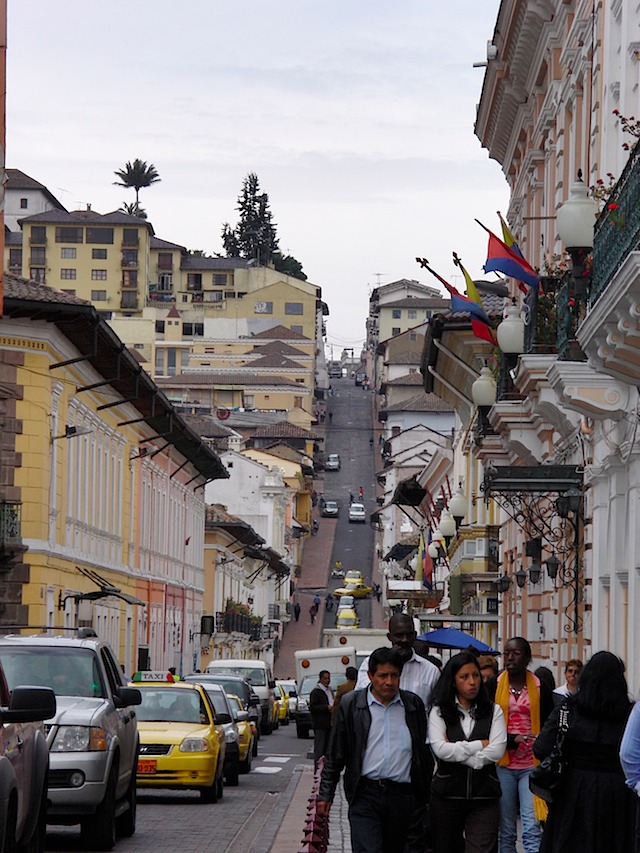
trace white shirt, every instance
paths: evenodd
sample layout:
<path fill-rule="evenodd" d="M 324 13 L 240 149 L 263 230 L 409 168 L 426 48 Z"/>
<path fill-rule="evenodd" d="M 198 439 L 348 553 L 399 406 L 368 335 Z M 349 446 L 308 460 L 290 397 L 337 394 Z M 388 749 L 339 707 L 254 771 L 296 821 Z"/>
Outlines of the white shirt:
<path fill-rule="evenodd" d="M 316 687 L 322 690 L 326 694 L 328 702 L 330 708 L 332 708 L 334 700 L 334 695 L 331 689 L 319 681 L 316 686 Z"/>
<path fill-rule="evenodd" d="M 385 705 L 375 698 L 370 688 L 367 692 L 368 705 L 371 716 L 371 723 L 362 763 L 362 776 L 374 779 L 388 779 L 401 783 L 409 783 L 411 779 L 412 744 L 410 732 L 406 722 L 405 710 L 399 692 L 389 704 Z"/>
<path fill-rule="evenodd" d="M 431 747 L 437 758 L 444 761 L 460 763 L 475 769 L 479 769 L 484 765 L 498 762 L 506 750 L 507 740 L 506 724 L 502 710 L 498 705 L 494 704 L 493 717 L 489 735 L 489 745 L 484 747 L 481 740 L 449 742 L 446 738 L 446 725 L 437 706 L 432 708 L 429 715 L 429 736 Z M 461 724 L 465 737 L 469 737 L 475 722 L 469 711 L 456 704 L 461 716 Z"/>
<path fill-rule="evenodd" d="M 439 679 L 440 673 L 437 667 L 429 661 L 419 656 L 412 649 L 412 657 L 404 663 L 400 678 L 400 689 L 413 692 L 421 698 L 428 712 L 431 702 L 431 695 L 435 685 Z M 370 683 L 368 672 L 369 656 L 362 663 L 359 669 L 356 690 L 368 687 Z"/>

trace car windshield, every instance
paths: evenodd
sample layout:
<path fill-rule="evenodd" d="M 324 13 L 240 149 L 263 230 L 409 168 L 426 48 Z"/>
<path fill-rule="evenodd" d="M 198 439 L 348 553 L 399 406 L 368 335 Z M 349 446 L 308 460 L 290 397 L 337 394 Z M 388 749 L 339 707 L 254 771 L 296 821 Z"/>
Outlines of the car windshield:
<path fill-rule="evenodd" d="M 234 674 L 239 675 L 248 680 L 253 686 L 267 686 L 266 675 L 266 670 L 259 668 L 255 668 L 251 666 L 234 665 L 233 667 L 218 667 L 210 665 L 207 669 L 207 673 L 222 674 Z"/>
<path fill-rule="evenodd" d="M 318 685 L 319 674 L 311 676 L 304 676 L 301 683 L 299 695 L 308 698 L 311 692 Z M 346 681 L 346 676 L 344 671 L 338 673 L 331 672 L 330 688 L 335 692 L 335 689 Z"/>
<path fill-rule="evenodd" d="M 137 711 L 138 720 L 145 722 L 174 722 L 194 724 L 203 724 L 209 721 L 205 704 L 197 690 L 183 689 L 172 687 L 145 687 L 141 690 L 142 702 Z"/>
<path fill-rule="evenodd" d="M 362 579 L 362 575 L 360 571 L 351 570 L 347 572 L 345 576 L 345 580 L 350 579 L 360 580 Z"/>
<path fill-rule="evenodd" d="M 66 647 L 54 648 L 39 646 L 12 647 L 0 644 L 0 657 L 10 691 L 22 685 L 47 687 L 53 689 L 57 696 L 104 698 L 106 695 L 95 655 L 92 651 L 87 649 Z"/>
<path fill-rule="evenodd" d="M 328 510 L 333 510 L 337 509 L 337 504 L 335 501 L 327 500 L 325 503 L 325 509 Z"/>

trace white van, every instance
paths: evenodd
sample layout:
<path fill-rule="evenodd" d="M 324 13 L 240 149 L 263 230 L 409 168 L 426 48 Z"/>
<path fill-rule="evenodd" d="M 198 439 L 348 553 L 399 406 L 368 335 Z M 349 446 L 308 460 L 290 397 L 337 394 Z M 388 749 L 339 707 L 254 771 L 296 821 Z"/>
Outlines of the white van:
<path fill-rule="evenodd" d="M 206 673 L 240 675 L 249 681 L 253 689 L 261 701 L 262 711 L 261 734 L 272 734 L 274 722 L 274 714 L 275 696 L 274 692 L 275 684 L 272 673 L 268 664 L 262 660 L 244 659 L 221 659 L 211 661 L 206 668 Z"/>

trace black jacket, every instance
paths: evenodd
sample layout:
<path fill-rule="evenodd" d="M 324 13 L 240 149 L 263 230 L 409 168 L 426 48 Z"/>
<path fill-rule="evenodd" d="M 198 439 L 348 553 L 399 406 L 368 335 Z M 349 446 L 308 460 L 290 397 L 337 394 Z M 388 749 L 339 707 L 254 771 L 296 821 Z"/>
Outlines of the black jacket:
<path fill-rule="evenodd" d="M 497 799 L 502 795 L 495 764 L 488 764 L 476 770 L 460 762 L 449 762 L 437 758 L 437 766 L 432 785 L 432 793 L 444 798 L 473 800 L 484 799 Z M 453 725 L 447 723 L 446 728 L 448 742 L 455 742 L 466 740 L 471 741 L 489 739 L 493 720 L 493 710 L 489 716 L 476 721 L 468 738 L 465 735 L 459 720 Z"/>
<path fill-rule="evenodd" d="M 361 772 L 371 721 L 366 688 L 349 693 L 342 698 L 332 733 L 321 778 L 318 799 L 332 802 L 341 772 L 345 768 L 344 787 L 348 803 L 354 799 Z M 411 782 L 414 794 L 419 802 L 426 802 L 429 794 L 433 764 L 426 743 L 426 710 L 420 697 L 409 691 L 400 690 L 400 696 L 405 709 L 405 717 L 412 741 Z"/>
<path fill-rule="evenodd" d="M 309 699 L 309 709 L 311 717 L 312 727 L 315 730 L 327 730 L 331 728 L 331 710 L 329 706 L 329 700 L 324 690 L 319 687 L 315 687 L 311 692 Z"/>

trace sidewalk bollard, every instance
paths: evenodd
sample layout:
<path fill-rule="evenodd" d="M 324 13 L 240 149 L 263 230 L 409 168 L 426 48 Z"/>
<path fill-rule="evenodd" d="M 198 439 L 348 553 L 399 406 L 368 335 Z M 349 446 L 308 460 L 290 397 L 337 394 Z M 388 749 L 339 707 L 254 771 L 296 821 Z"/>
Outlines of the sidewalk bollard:
<path fill-rule="evenodd" d="M 316 769 L 307 807 L 307 815 L 303 832 L 302 845 L 298 853 L 326 853 L 329 839 L 329 824 L 328 819 L 318 814 L 316 809 L 321 775 L 324 759 L 320 758 Z"/>

